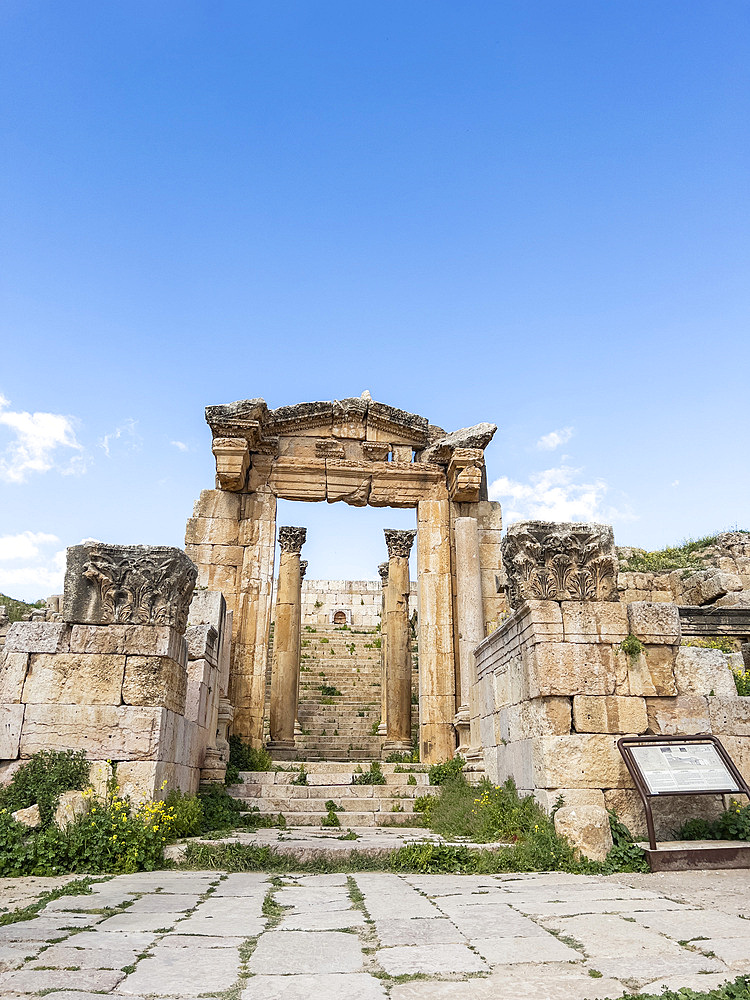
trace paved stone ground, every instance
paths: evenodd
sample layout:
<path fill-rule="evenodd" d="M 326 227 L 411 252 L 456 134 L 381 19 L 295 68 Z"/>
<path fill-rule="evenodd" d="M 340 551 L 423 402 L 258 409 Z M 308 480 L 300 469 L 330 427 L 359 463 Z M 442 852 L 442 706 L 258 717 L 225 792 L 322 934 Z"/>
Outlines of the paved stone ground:
<path fill-rule="evenodd" d="M 98 883 L 92 896 L 64 896 L 47 904 L 36 919 L 0 926 L 0 998 L 22 998 L 43 991 L 55 1000 L 96 1000 L 104 995 L 130 1000 L 203 997 L 225 1000 L 471 1000 L 581 1000 L 619 996 L 628 988 L 659 993 L 662 986 L 708 989 L 750 970 L 750 907 L 746 872 L 705 872 L 648 876 L 577 876 L 558 874 L 479 876 L 366 874 L 282 876 L 175 871 L 121 876 Z M 25 906 L 49 886 L 44 879 L 0 883 L 1 898 L 22 900 Z"/>

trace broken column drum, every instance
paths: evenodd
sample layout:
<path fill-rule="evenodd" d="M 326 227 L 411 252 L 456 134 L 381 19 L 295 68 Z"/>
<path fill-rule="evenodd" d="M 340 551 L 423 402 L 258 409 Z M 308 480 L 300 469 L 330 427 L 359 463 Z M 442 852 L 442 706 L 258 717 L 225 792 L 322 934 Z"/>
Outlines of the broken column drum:
<path fill-rule="evenodd" d="M 409 557 L 416 531 L 385 529 L 385 536 L 389 556 L 386 598 L 386 631 L 387 641 L 386 664 L 386 717 L 387 737 L 383 747 L 384 753 L 407 751 L 411 750 L 411 640 L 409 622 Z"/>
<path fill-rule="evenodd" d="M 269 749 L 290 749 L 294 747 L 294 726 L 297 713 L 297 702 L 299 682 L 300 632 L 301 612 L 300 604 L 301 586 L 301 576 L 300 553 L 306 537 L 306 529 L 302 527 L 280 527 L 279 534 L 280 557 L 271 683 L 270 734 Z"/>

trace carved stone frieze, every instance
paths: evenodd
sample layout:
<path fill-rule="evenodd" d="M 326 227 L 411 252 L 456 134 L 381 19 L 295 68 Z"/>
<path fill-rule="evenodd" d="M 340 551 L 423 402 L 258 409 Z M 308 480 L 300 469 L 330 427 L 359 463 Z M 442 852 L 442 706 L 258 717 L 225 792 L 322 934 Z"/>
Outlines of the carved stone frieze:
<path fill-rule="evenodd" d="M 306 539 L 306 528 L 297 526 L 283 526 L 278 528 L 278 540 L 281 551 L 285 553 L 295 553 L 299 554 Z"/>
<path fill-rule="evenodd" d="M 315 441 L 315 452 L 317 457 L 345 458 L 345 450 L 343 445 L 340 441 L 332 439 L 320 439 Z"/>
<path fill-rule="evenodd" d="M 509 604 L 517 608 L 524 600 L 583 601 L 615 601 L 619 599 L 617 589 L 617 560 L 611 526 L 587 523 L 564 523 L 529 521 L 510 526 L 502 547 L 503 564 L 507 578 Z"/>
<path fill-rule="evenodd" d="M 410 554 L 414 539 L 416 535 L 416 530 L 408 530 L 384 529 L 386 543 L 388 550 L 389 558 L 397 557 L 408 558 Z"/>
<path fill-rule="evenodd" d="M 63 619 L 66 623 L 104 625 L 113 624 L 169 625 L 184 634 L 186 628 L 189 607 L 197 575 L 197 568 L 182 550 L 171 547 L 109 545 L 97 542 L 68 548 L 63 607 Z"/>
<path fill-rule="evenodd" d="M 448 488 L 450 499 L 456 502 L 475 502 L 479 500 L 484 470 L 484 451 L 480 448 L 467 448 L 456 448 L 451 455 L 447 470 Z"/>
<path fill-rule="evenodd" d="M 364 456 L 372 461 L 386 461 L 390 450 L 390 446 L 387 442 L 365 441 L 361 444 Z"/>

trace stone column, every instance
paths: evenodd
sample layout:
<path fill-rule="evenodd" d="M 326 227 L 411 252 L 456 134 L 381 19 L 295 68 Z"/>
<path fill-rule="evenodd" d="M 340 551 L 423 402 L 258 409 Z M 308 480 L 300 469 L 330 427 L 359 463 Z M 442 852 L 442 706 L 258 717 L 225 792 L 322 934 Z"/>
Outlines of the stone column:
<path fill-rule="evenodd" d="M 456 710 L 452 604 L 450 513 L 448 500 L 425 500 L 418 503 L 418 553 L 420 698 L 420 756 L 423 762 L 432 763 L 454 757 L 456 746 L 453 722 Z"/>
<path fill-rule="evenodd" d="M 294 729 L 295 737 L 302 734 L 302 728 L 298 718 L 299 710 L 301 671 L 301 591 L 302 585 L 308 566 L 308 561 L 302 560 L 300 563 L 300 592 L 299 601 L 297 606 L 298 616 L 297 628 L 298 644 L 298 653 L 297 657 L 298 665 L 298 678 Z"/>
<path fill-rule="evenodd" d="M 387 639 L 386 662 L 386 715 L 387 739 L 383 746 L 383 752 L 411 751 L 411 676 L 412 670 L 409 619 L 409 555 L 416 532 L 412 530 L 399 530 L 385 529 L 385 536 L 389 554 L 387 595 L 386 600 L 386 629 Z"/>
<path fill-rule="evenodd" d="M 300 602 L 301 586 L 300 553 L 306 537 L 305 527 L 279 527 L 278 535 L 281 552 L 280 557 L 272 670 L 270 716 L 270 732 L 269 749 L 294 749 L 294 726 L 297 709 L 297 697 L 299 678 L 300 623 L 301 619 Z"/>
<path fill-rule="evenodd" d="M 479 757 L 481 753 L 479 742 L 477 711 L 472 712 L 472 706 L 476 676 L 474 649 L 484 638 L 482 586 L 478 524 L 474 517 L 457 517 L 454 522 L 456 563 L 457 603 L 457 624 L 459 653 L 460 703 L 454 721 L 458 735 L 458 753 L 468 757 L 473 756 Z M 472 719 L 474 724 L 470 733 Z"/>
<path fill-rule="evenodd" d="M 377 733 L 378 736 L 387 736 L 387 730 L 386 722 L 387 712 L 386 661 L 387 641 L 386 612 L 386 605 L 389 562 L 384 562 L 377 567 L 381 579 L 382 591 L 381 589 L 380 644 L 381 682 L 381 715 Z"/>

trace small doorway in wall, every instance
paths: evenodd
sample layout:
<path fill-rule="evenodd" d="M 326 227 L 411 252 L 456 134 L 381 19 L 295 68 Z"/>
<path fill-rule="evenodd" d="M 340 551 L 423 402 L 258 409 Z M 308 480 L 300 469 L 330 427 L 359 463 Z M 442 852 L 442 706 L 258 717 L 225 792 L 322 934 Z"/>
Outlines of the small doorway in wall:
<path fill-rule="evenodd" d="M 345 611 L 336 611 L 333 616 L 333 625 L 343 625 L 347 624 L 347 617 Z"/>

